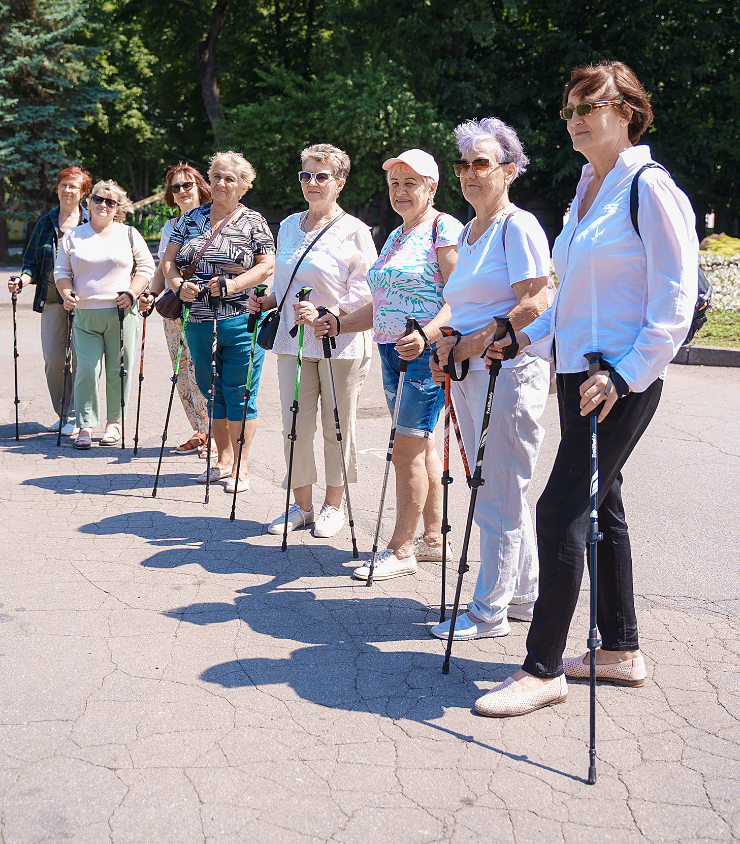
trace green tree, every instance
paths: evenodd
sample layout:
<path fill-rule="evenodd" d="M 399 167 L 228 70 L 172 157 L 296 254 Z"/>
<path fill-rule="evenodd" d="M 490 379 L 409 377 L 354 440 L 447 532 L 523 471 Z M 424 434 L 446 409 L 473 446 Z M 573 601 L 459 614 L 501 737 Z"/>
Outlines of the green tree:
<path fill-rule="evenodd" d="M 0 3 L 0 195 L 0 257 L 7 256 L 7 230 L 5 217 L 11 212 L 14 218 L 32 220 L 49 207 L 57 170 L 75 160 L 74 144 L 80 130 L 98 112 L 98 104 L 104 93 L 90 68 L 95 50 L 78 41 L 80 21 L 85 9 L 81 0 L 12 0 Z"/>

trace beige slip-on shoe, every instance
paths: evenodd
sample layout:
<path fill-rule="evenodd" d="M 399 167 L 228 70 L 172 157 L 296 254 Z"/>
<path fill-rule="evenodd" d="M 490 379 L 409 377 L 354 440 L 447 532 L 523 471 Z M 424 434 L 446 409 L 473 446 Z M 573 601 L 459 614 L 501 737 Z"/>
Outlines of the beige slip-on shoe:
<path fill-rule="evenodd" d="M 522 693 L 512 676 L 475 702 L 475 710 L 478 714 L 490 717 L 509 717 L 527 714 L 541 708 L 564 702 L 567 697 L 567 685 L 565 675 L 560 675 L 534 692 Z"/>
<path fill-rule="evenodd" d="M 596 663 L 596 679 L 602 681 L 630 687 L 644 686 L 647 674 L 643 657 L 641 654 L 628 661 L 600 665 Z M 575 679 L 588 680 L 590 676 L 590 664 L 583 661 L 589 654 L 588 650 L 583 656 L 574 658 L 564 658 L 563 662 L 565 674 L 568 679 Z"/>

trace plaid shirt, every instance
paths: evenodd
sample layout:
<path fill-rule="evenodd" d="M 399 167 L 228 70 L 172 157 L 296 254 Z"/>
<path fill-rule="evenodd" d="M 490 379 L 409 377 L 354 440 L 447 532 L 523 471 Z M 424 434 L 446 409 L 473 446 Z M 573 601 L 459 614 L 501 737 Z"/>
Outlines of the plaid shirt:
<path fill-rule="evenodd" d="M 59 206 L 40 219 L 34 229 L 24 254 L 22 273 L 30 275 L 33 283 L 36 287 L 33 306 L 33 311 L 42 312 L 46 299 L 49 281 L 53 282 L 53 270 L 57 252 L 58 242 L 62 235 L 59 229 Z M 81 209 L 80 223 L 85 222 L 90 218 L 85 209 Z"/>

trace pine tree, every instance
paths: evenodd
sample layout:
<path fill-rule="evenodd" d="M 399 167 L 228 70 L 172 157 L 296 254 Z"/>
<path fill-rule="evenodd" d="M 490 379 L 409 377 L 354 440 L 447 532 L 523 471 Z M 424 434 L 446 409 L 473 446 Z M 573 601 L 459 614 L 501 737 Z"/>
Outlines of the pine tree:
<path fill-rule="evenodd" d="M 0 259 L 7 256 L 7 231 L 5 217 L 10 214 L 16 219 L 33 220 L 49 208 L 54 199 L 53 192 L 57 170 L 74 162 L 74 143 L 80 129 L 94 117 L 106 93 L 97 81 L 93 65 L 96 50 L 82 41 L 85 31 L 85 6 L 82 0 L 0 0 Z"/>

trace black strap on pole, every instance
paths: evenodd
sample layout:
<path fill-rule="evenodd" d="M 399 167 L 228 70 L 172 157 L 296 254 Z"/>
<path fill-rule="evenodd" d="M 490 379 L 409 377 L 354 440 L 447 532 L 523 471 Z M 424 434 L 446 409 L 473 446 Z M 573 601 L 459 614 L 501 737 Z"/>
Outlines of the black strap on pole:
<path fill-rule="evenodd" d="M 336 348 L 336 341 L 334 337 L 330 338 L 327 334 L 322 337 L 323 354 L 327 361 L 330 386 L 332 397 L 336 436 L 339 447 L 345 493 L 347 503 L 348 517 L 351 534 L 353 550 L 353 558 L 358 559 L 359 555 L 356 538 L 351 504 L 348 480 L 345 463 L 344 450 L 338 411 L 338 406 L 335 388 L 331 358 L 332 349 Z M 329 312 L 325 307 L 319 307 L 317 312 L 321 318 Z"/>
<path fill-rule="evenodd" d="M 449 673 L 452 646 L 464 574 L 470 569 L 467 560 L 478 489 L 485 482 L 482 476 L 482 468 L 496 382 L 502 364 L 501 360 L 493 360 L 489 370 L 489 381 L 476 461 L 474 470 L 469 482 L 471 492 L 464 537 L 459 561 L 458 578 L 445 655 L 442 670 L 444 674 Z M 508 333 L 514 335 L 508 317 L 496 317 L 496 327 L 493 338 L 494 342 L 501 339 Z M 513 358 L 519 349 L 514 341 L 505 351 L 505 359 Z"/>
<path fill-rule="evenodd" d="M 120 388 L 121 396 L 120 400 L 121 412 L 121 448 L 125 450 L 125 395 L 124 380 L 126 374 L 124 364 L 124 355 L 125 351 L 124 342 L 124 326 L 125 310 L 119 306 L 118 309 L 119 327 L 120 341 Z M 132 295 L 127 291 L 117 293 L 118 296 L 125 295 Z"/>
<path fill-rule="evenodd" d="M 590 695 L 589 720 L 589 757 L 588 784 L 595 784 L 597 780 L 595 724 L 596 718 L 596 650 L 602 646 L 597 627 L 597 544 L 604 536 L 599 532 L 598 515 L 598 493 L 599 489 L 598 470 L 598 425 L 597 418 L 602 408 L 600 404 L 590 413 L 590 520 L 587 540 L 590 581 L 590 626 L 587 647 L 590 653 L 589 691 Z M 585 355 L 588 362 L 588 373 L 590 377 L 606 367 L 603 363 L 600 352 L 592 352 Z"/>

